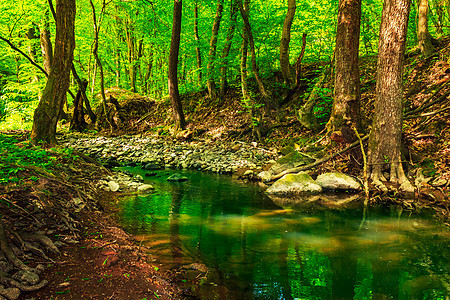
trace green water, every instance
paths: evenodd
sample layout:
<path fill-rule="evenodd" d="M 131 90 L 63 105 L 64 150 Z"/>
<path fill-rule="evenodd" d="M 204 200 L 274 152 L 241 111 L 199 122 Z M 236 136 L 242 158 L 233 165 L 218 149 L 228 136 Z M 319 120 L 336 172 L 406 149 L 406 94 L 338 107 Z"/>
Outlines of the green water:
<path fill-rule="evenodd" d="M 363 210 L 326 210 L 304 211 L 285 210 L 277 206 L 255 186 L 243 185 L 227 176 L 181 171 L 190 180 L 182 183 L 170 183 L 165 180 L 174 171 L 158 171 L 159 177 L 149 177 L 145 181 L 154 185 L 156 189 L 152 194 L 130 197 L 122 202 L 121 220 L 127 231 L 133 234 L 158 257 L 158 263 L 173 267 L 188 266 L 194 262 L 204 264 L 209 270 L 207 274 L 198 273 L 179 282 L 188 285 L 192 280 L 197 282 L 196 291 L 202 299 L 448 299 L 450 290 L 449 259 L 450 234 L 448 229 L 441 226 L 430 218 L 422 217 L 392 207 L 383 209 L 369 209 L 363 223 Z M 135 168 L 126 168 L 134 173 L 144 175 L 145 171 Z"/>

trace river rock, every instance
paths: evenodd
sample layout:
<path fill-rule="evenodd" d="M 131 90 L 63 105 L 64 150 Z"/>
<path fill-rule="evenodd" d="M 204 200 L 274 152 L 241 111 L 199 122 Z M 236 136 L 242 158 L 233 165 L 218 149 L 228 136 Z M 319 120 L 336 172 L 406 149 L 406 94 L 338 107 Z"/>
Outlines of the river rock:
<path fill-rule="evenodd" d="M 298 194 L 307 193 L 319 193 L 322 191 L 322 187 L 315 182 L 307 173 L 303 173 L 296 174 L 287 174 L 277 181 L 270 187 L 265 192 L 269 194 L 280 195 Z"/>
<path fill-rule="evenodd" d="M 182 174 L 176 173 L 172 175 L 167 178 L 167 181 L 174 182 L 178 182 L 187 181 L 188 179 L 187 177 L 180 175 Z"/>
<path fill-rule="evenodd" d="M 120 187 L 118 183 L 114 181 L 110 181 L 107 183 L 110 190 L 110 191 L 114 192 L 118 191 Z"/>
<path fill-rule="evenodd" d="M 137 189 L 138 191 L 143 192 L 151 190 L 155 189 L 154 188 L 152 185 L 148 184 L 143 184 L 137 187 Z"/>
<path fill-rule="evenodd" d="M 332 190 L 336 191 L 343 190 L 361 190 L 361 186 L 360 183 L 350 176 L 345 174 L 335 172 L 337 173 L 326 173 L 322 174 L 317 177 L 316 182 L 319 185 L 325 190 Z"/>
<path fill-rule="evenodd" d="M 149 164 L 145 164 L 143 167 L 144 170 L 152 170 L 150 171 L 156 170 L 160 170 L 161 168 L 161 166 L 153 163 L 147 163 Z"/>

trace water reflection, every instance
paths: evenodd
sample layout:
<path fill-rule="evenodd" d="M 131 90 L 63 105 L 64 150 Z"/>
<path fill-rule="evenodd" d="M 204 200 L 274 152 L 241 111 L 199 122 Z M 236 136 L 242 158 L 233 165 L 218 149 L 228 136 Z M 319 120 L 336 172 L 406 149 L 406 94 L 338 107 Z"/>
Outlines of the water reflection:
<path fill-rule="evenodd" d="M 327 210 L 317 211 L 282 209 L 276 205 L 255 187 L 243 186 L 227 177 L 205 174 L 183 174 L 191 179 L 184 183 L 169 183 L 164 181 L 168 174 L 163 173 L 160 178 L 148 182 L 156 186 L 157 193 L 133 198 L 123 202 L 122 223 L 143 243 L 153 249 L 173 266 L 203 263 L 211 270 L 204 277 L 204 299 L 449 299 L 449 231 L 430 220 L 402 214 L 395 210 L 384 212 L 370 208 L 363 223 L 361 210 Z"/>

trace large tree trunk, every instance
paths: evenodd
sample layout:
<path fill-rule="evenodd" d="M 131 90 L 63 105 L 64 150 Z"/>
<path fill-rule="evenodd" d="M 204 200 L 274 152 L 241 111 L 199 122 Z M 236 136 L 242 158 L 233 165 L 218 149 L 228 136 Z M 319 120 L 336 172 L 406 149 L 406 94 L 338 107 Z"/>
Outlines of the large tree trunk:
<path fill-rule="evenodd" d="M 361 12 L 361 0 L 339 0 L 338 21 L 336 36 L 335 61 L 335 79 L 333 109 L 326 129 L 330 133 L 334 131 L 339 130 L 344 126 L 354 126 L 359 129 L 360 127 L 360 97 L 361 99 L 359 72 L 358 60 Z"/>
<path fill-rule="evenodd" d="M 135 93 L 137 92 L 136 87 L 136 75 L 137 67 L 135 62 L 137 57 L 136 52 L 136 43 L 134 34 L 134 30 L 133 26 L 129 20 L 125 20 L 125 24 L 126 42 L 128 50 L 128 71 L 129 79 L 131 90 Z"/>
<path fill-rule="evenodd" d="M 175 131 L 180 130 L 184 130 L 186 125 L 181 101 L 179 94 L 177 70 L 180 40 L 181 28 L 182 6 L 182 0 L 174 0 L 173 21 L 171 41 L 170 52 L 169 56 L 168 79 L 169 95 L 171 100 L 171 104 L 173 113 L 173 120 L 175 124 Z"/>
<path fill-rule="evenodd" d="M 280 66 L 284 81 L 288 84 L 292 83 L 291 76 L 291 68 L 289 60 L 289 47 L 291 32 L 291 28 L 293 20 L 295 15 L 296 7 L 296 0 L 288 0 L 288 8 L 286 16 L 284 21 L 282 33 L 282 37 L 280 45 Z"/>
<path fill-rule="evenodd" d="M 418 19 L 417 33 L 418 43 L 419 48 L 423 56 L 427 57 L 431 55 L 435 50 L 431 40 L 431 36 L 428 29 L 428 0 L 419 0 Z"/>
<path fill-rule="evenodd" d="M 202 81 L 202 60 L 201 56 L 200 43 L 198 25 L 198 5 L 197 0 L 194 7 L 194 36 L 196 43 L 196 55 L 198 74 L 198 84 L 201 85 Z"/>
<path fill-rule="evenodd" d="M 53 52 L 52 45 L 50 37 L 48 9 L 45 13 L 44 19 L 42 21 L 39 28 L 40 30 L 40 35 L 41 51 L 43 59 L 43 63 L 45 71 L 48 73 L 50 73 L 51 64 L 53 59 Z"/>
<path fill-rule="evenodd" d="M 55 134 L 60 112 L 69 87 L 69 79 L 72 63 L 75 44 L 74 32 L 76 7 L 75 0 L 56 0 L 56 25 L 55 48 L 54 56 L 48 80 L 41 99 L 34 113 L 33 126 L 30 138 L 34 143 L 44 142 L 52 145 L 56 144 L 56 139 Z"/>
<path fill-rule="evenodd" d="M 412 187 L 405 175 L 401 161 L 402 110 L 403 98 L 403 85 L 402 78 L 408 17 L 410 8 L 410 0 L 385 0 L 383 8 L 380 31 L 378 52 L 377 77 L 375 106 L 375 110 L 372 129 L 370 134 L 368 155 L 370 174 L 374 185 L 385 191 L 388 189 L 380 182 L 385 179 L 382 174 L 383 167 L 390 167 L 390 181 L 401 185 L 401 189 L 408 191 L 413 191 Z"/>
<path fill-rule="evenodd" d="M 212 29 L 212 33 L 210 43 L 209 55 L 209 59 L 207 67 L 208 76 L 207 81 L 207 86 L 209 95 L 211 99 L 216 99 L 216 90 L 214 78 L 214 67 L 216 54 L 218 34 L 222 17 L 223 9 L 223 0 L 217 0 L 217 6 L 216 13 Z"/>
<path fill-rule="evenodd" d="M 227 59 L 231 48 L 231 44 L 234 34 L 236 23 L 238 9 L 236 4 L 236 0 L 230 0 L 230 23 L 227 32 L 226 40 L 225 41 L 225 45 L 222 51 L 222 65 L 220 70 L 221 74 L 220 81 L 221 86 L 220 87 L 220 97 L 224 97 L 227 87 L 227 75 L 228 63 Z"/>

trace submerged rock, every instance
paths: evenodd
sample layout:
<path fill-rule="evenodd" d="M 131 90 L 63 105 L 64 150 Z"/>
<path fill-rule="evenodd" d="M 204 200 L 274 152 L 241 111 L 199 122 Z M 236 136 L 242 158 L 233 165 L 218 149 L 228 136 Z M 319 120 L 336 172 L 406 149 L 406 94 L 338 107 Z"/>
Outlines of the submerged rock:
<path fill-rule="evenodd" d="M 322 191 L 322 187 L 315 182 L 307 173 L 303 173 L 296 174 L 287 174 L 277 181 L 270 187 L 266 191 L 267 194 L 282 195 L 296 194 L 307 193 L 319 193 Z"/>
<path fill-rule="evenodd" d="M 325 173 L 318 176 L 316 180 L 316 183 L 321 186 L 325 190 L 331 190 L 336 191 L 343 190 L 361 190 L 361 184 L 352 177 L 342 173 Z"/>
<path fill-rule="evenodd" d="M 176 173 L 172 175 L 167 178 L 167 181 L 174 182 L 178 182 L 187 181 L 188 179 L 187 177 L 180 175 L 182 174 Z"/>

